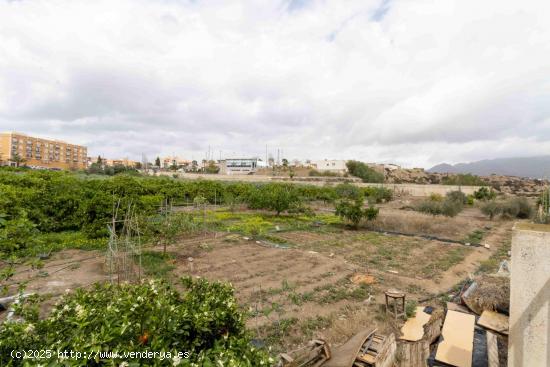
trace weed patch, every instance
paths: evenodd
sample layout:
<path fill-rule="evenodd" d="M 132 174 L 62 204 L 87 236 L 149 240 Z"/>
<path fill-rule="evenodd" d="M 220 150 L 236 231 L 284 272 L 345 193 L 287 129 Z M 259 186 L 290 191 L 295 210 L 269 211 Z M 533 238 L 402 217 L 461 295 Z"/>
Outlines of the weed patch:
<path fill-rule="evenodd" d="M 141 259 L 142 265 L 146 275 L 161 278 L 166 277 L 168 273 L 172 271 L 175 267 L 174 265 L 169 263 L 169 261 L 173 260 L 174 256 L 169 253 L 164 254 L 160 252 L 152 251 L 146 251 L 142 253 Z"/>

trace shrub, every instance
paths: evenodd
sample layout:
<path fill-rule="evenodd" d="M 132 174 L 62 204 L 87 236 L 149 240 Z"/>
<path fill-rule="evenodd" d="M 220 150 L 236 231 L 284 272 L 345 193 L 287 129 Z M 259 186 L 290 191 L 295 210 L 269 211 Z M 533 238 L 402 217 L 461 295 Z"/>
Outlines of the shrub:
<path fill-rule="evenodd" d="M 16 219 L 7 221 L 3 220 L 0 226 L 0 253 L 10 255 L 37 244 L 37 240 L 36 236 L 39 232 L 31 221 L 23 217 Z"/>
<path fill-rule="evenodd" d="M 446 200 L 452 202 L 459 203 L 462 205 L 467 204 L 467 198 L 465 194 L 463 192 L 459 191 L 451 191 L 446 194 Z"/>
<path fill-rule="evenodd" d="M 264 351 L 254 348 L 250 343 L 250 338 L 246 331 L 243 316 L 238 309 L 231 286 L 220 283 L 211 283 L 203 279 L 193 280 L 185 277 L 182 281 L 187 292 L 181 294 L 164 283 L 156 281 L 138 285 L 97 285 L 91 290 L 78 289 L 74 293 L 64 296 L 45 319 L 39 319 L 35 303 L 23 302 L 17 309 L 17 313 L 26 319 L 20 322 L 5 322 L 0 329 L 0 364 L 5 366 L 32 365 L 37 362 L 49 365 L 80 366 L 84 365 L 105 366 L 118 365 L 124 361 L 125 365 L 158 366 L 189 366 L 193 365 L 208 366 L 220 365 L 229 366 L 248 366 L 271 365 L 272 361 Z M 89 359 L 60 359 L 56 352 L 42 360 L 11 359 L 10 351 L 36 349 L 71 350 L 90 354 L 108 351 L 120 353 L 131 352 L 162 351 L 171 355 L 165 359 L 147 359 L 139 356 L 117 360 L 97 356 Z M 187 359 L 182 360 L 174 356 L 179 352 L 188 352 Z"/>
<path fill-rule="evenodd" d="M 479 189 L 475 191 L 473 195 L 475 199 L 480 200 L 494 200 L 496 197 L 496 192 L 491 188 L 490 190 L 489 188 L 484 186 Z"/>
<path fill-rule="evenodd" d="M 431 193 L 429 199 L 430 197 L 430 201 L 439 202 L 443 201 L 444 199 L 442 195 L 437 193 Z"/>
<path fill-rule="evenodd" d="M 376 219 L 379 213 L 379 209 L 372 206 L 366 209 L 363 209 L 363 200 L 359 198 L 355 200 L 340 200 L 336 205 L 335 209 L 335 214 L 343 219 L 347 221 L 351 224 L 353 228 L 357 229 L 361 221 L 365 218 L 370 221 Z"/>
<path fill-rule="evenodd" d="M 363 192 L 356 186 L 352 184 L 348 183 L 342 183 L 344 184 L 340 184 L 335 187 L 335 191 L 338 198 L 343 199 L 354 201 L 357 200 L 362 200 L 363 198 Z"/>
<path fill-rule="evenodd" d="M 517 218 L 524 219 L 531 218 L 533 214 L 533 208 L 525 197 L 516 197 L 511 199 L 510 199 L 503 204 L 502 215 L 508 218 Z"/>
<path fill-rule="evenodd" d="M 372 206 L 369 206 L 368 208 L 364 210 L 364 215 L 368 221 L 370 221 L 374 220 L 378 217 L 379 211 L 379 209 Z"/>
<path fill-rule="evenodd" d="M 501 204 L 500 204 L 495 201 L 488 201 L 481 206 L 480 209 L 483 214 L 489 217 L 490 220 L 493 220 L 494 217 L 501 213 L 503 208 Z"/>
<path fill-rule="evenodd" d="M 434 216 L 443 214 L 442 213 L 442 206 L 440 202 L 429 200 L 423 200 L 414 207 L 415 210 L 423 213 L 430 214 Z"/>
<path fill-rule="evenodd" d="M 407 318 L 410 318 L 415 317 L 416 313 L 416 309 L 418 305 L 417 301 L 411 300 L 413 301 L 407 301 L 405 307 L 405 313 Z"/>
<path fill-rule="evenodd" d="M 370 202 L 374 202 L 379 203 L 392 201 L 393 197 L 393 190 L 383 187 L 366 187 L 362 189 L 364 195 L 368 200 Z"/>
<path fill-rule="evenodd" d="M 496 215 L 501 214 L 502 218 L 511 219 L 517 218 L 522 219 L 527 219 L 532 217 L 534 213 L 534 209 L 527 199 L 524 197 L 515 197 L 502 202 L 490 201 L 481 206 L 480 210 L 492 220 Z"/>
<path fill-rule="evenodd" d="M 384 174 L 377 171 L 365 164 L 365 163 L 353 160 L 351 160 L 346 162 L 347 169 L 351 175 L 362 179 L 363 182 L 381 183 L 384 182 Z"/>
<path fill-rule="evenodd" d="M 459 214 L 462 210 L 464 205 L 460 202 L 455 201 L 446 199 L 441 205 L 441 213 L 445 216 L 450 217 L 454 217 Z"/>
<path fill-rule="evenodd" d="M 445 199 L 441 201 L 438 196 L 435 196 L 435 201 L 431 196 L 429 200 L 424 200 L 415 206 L 415 210 L 428 214 L 430 214 L 434 216 L 438 215 L 442 215 L 450 217 L 454 217 L 460 213 L 463 208 L 463 204 L 466 199 L 466 197 L 462 192 L 458 191 L 448 192 Z"/>

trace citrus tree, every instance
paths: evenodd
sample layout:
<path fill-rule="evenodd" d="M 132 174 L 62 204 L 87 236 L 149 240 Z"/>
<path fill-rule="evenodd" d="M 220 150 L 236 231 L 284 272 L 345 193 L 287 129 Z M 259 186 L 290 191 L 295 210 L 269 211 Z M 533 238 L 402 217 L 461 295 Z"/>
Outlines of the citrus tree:
<path fill-rule="evenodd" d="M 37 305 L 32 298 L 17 307 L 17 315 L 24 320 L 4 322 L 0 329 L 0 366 L 35 365 L 78 366 L 269 366 L 273 362 L 265 351 L 254 348 L 246 331 L 243 316 L 239 310 L 230 285 L 219 283 L 211 283 L 202 279 L 183 278 L 182 283 L 185 290 L 182 294 L 159 280 L 137 285 L 97 285 L 91 290 L 79 289 L 72 293 L 64 296 L 45 319 L 39 319 Z M 41 359 L 17 359 L 10 356 L 12 350 L 20 351 L 33 349 L 80 352 L 87 358 L 67 358 L 55 353 L 51 355 L 40 355 Z M 143 355 L 147 352 L 163 352 L 164 358 L 149 358 Z M 104 352 L 115 352 L 118 357 L 108 356 Z M 131 357 L 128 352 L 142 352 Z"/>
<path fill-rule="evenodd" d="M 302 204 L 302 199 L 293 185 L 287 184 L 272 183 L 272 184 L 261 185 L 250 193 L 248 199 L 248 206 L 252 209 L 265 209 L 275 211 L 278 216 L 283 212 L 300 207 Z"/>

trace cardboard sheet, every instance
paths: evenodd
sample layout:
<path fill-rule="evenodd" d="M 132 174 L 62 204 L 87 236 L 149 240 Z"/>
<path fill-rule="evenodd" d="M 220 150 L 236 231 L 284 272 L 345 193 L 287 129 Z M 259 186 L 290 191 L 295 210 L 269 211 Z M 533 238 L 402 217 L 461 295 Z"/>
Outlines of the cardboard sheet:
<path fill-rule="evenodd" d="M 478 321 L 478 325 L 483 327 L 497 332 L 503 334 L 508 335 L 509 321 L 509 317 L 505 315 L 496 312 L 485 310 L 482 314 Z"/>
<path fill-rule="evenodd" d="M 440 362 L 446 363 L 453 366 L 460 367 L 472 367 L 472 355 L 474 335 L 475 320 L 475 316 L 456 311 L 448 310 L 442 330 L 443 341 L 438 346 L 435 359 Z"/>
<path fill-rule="evenodd" d="M 407 320 L 401 329 L 403 336 L 400 337 L 401 340 L 414 341 L 418 341 L 422 339 L 424 335 L 424 325 L 430 320 L 431 316 L 423 311 L 425 307 L 417 307 L 415 316 L 407 319 Z"/>

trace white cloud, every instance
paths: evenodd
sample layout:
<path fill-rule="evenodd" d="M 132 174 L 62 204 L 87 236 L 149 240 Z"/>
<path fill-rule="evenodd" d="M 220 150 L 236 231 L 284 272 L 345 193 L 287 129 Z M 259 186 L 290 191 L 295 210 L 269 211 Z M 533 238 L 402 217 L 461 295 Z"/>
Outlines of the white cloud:
<path fill-rule="evenodd" d="M 88 144 L 90 153 L 139 158 L 142 152 L 151 155 L 176 153 L 201 159 L 208 147 L 223 154 L 265 154 L 265 146 L 280 147 L 288 158 L 356 158 L 372 161 L 393 161 L 412 166 L 515 155 L 548 154 L 550 133 L 550 25 L 544 17 L 550 10 L 549 1 L 445 0 L 256 1 L 96 0 L 0 0 L 0 130 L 15 130 Z"/>

